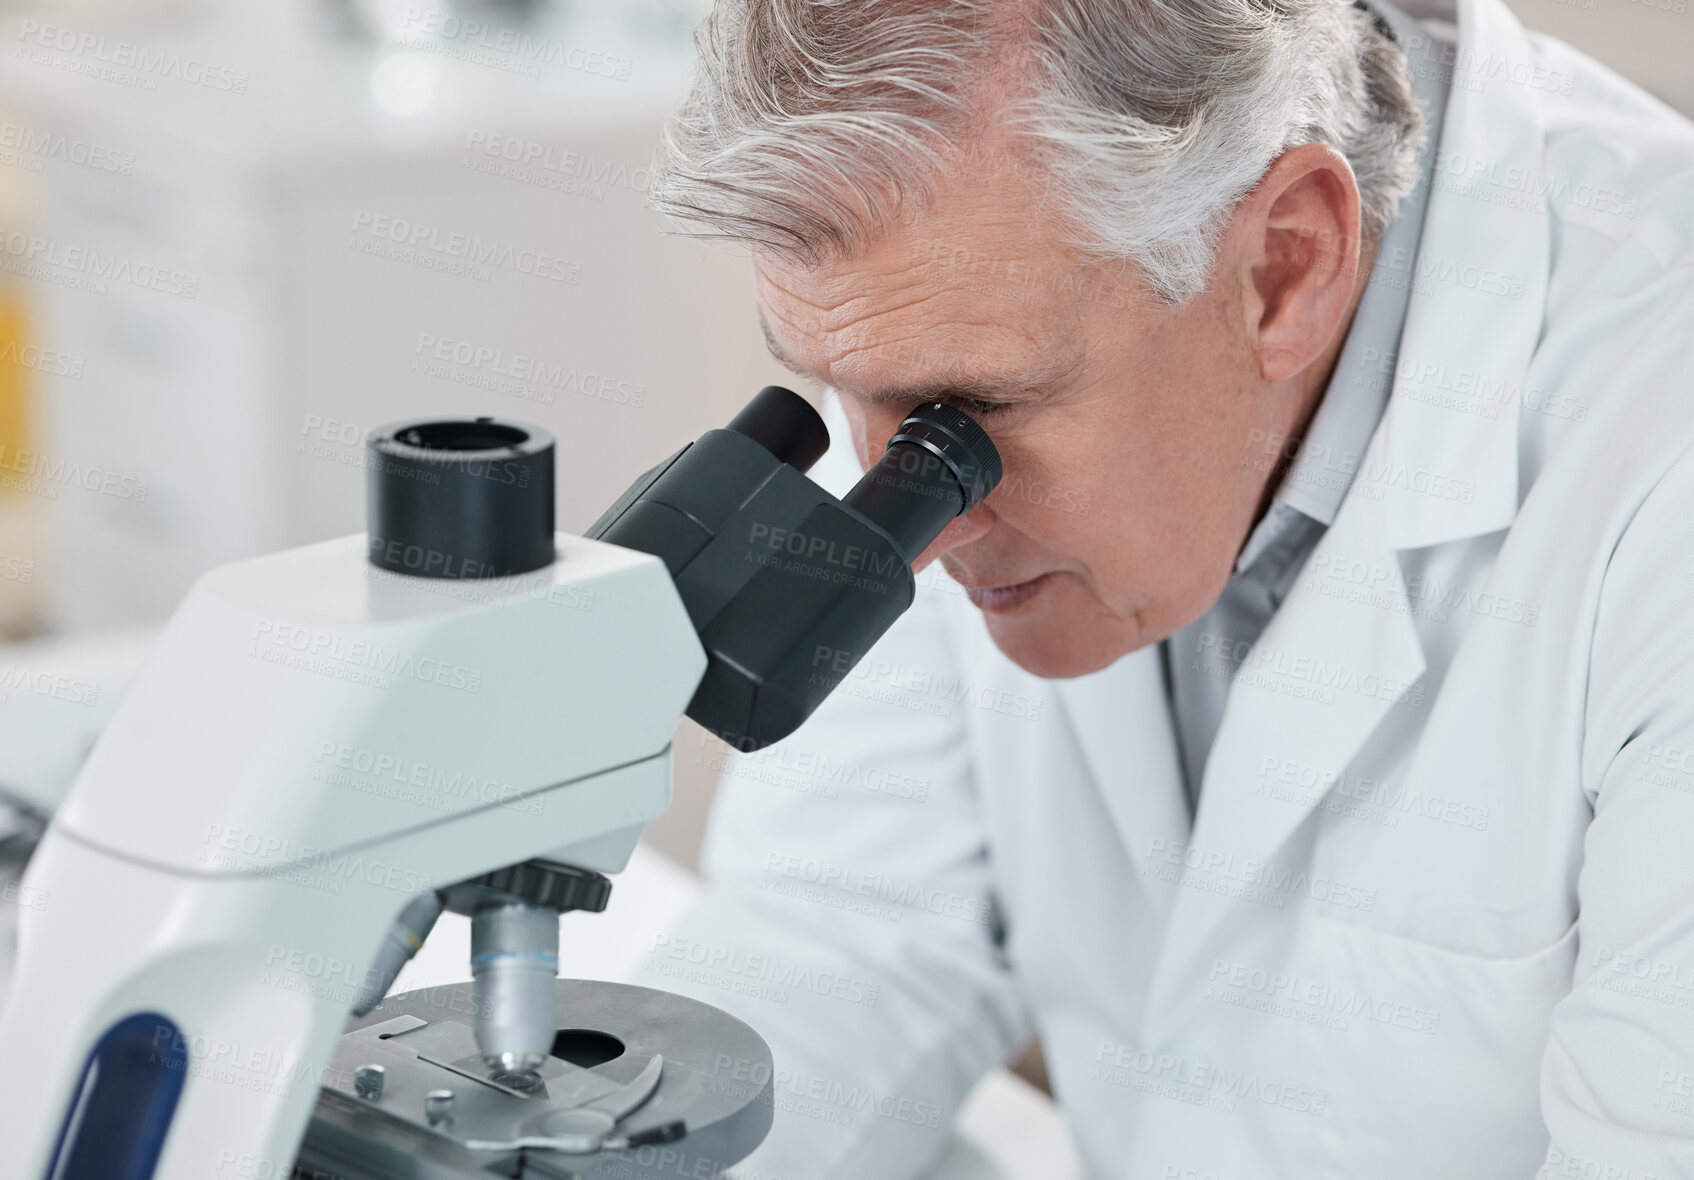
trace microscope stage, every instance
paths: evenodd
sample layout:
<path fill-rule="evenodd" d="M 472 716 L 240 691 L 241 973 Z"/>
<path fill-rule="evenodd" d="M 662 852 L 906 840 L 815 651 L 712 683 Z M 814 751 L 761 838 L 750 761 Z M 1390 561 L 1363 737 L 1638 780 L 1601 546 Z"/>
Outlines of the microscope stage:
<path fill-rule="evenodd" d="M 558 1180 L 644 1180 L 648 1177 L 711 1177 L 745 1157 L 764 1139 L 772 1120 L 772 1065 L 768 1047 L 748 1025 L 708 1005 L 662 991 L 602 981 L 558 980 L 558 1038 L 537 1075 L 515 1077 L 487 1069 L 475 1049 L 473 988 L 469 982 L 391 996 L 364 1017 L 352 1021 L 339 1043 L 296 1164 L 295 1176 L 309 1180 L 481 1180 L 495 1176 Z M 539 1147 L 472 1149 L 471 1141 L 507 1143 L 522 1137 L 554 1135 L 567 1120 L 561 1112 L 604 1102 L 639 1078 L 657 1054 L 663 1057 L 657 1087 L 616 1126 L 616 1137 L 637 1139 L 682 1122 L 687 1134 L 673 1141 L 579 1155 Z M 371 1097 L 360 1071 L 382 1066 L 380 1096 Z M 437 1126 L 430 1125 L 429 1095 L 436 1094 Z M 451 1122 L 440 1121 L 440 1108 L 451 1106 Z"/>

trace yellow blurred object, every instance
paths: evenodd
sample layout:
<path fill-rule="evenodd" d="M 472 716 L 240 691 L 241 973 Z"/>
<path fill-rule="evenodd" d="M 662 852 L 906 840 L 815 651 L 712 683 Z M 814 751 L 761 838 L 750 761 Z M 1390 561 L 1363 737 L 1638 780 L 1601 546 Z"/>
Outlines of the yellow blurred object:
<path fill-rule="evenodd" d="M 25 494 L 31 485 L 19 469 L 20 455 L 31 448 L 33 372 L 25 363 L 29 354 L 29 306 L 23 290 L 15 283 L 0 282 L 0 640 L 20 638 L 31 633 L 38 623 L 40 600 L 36 578 L 36 554 L 39 549 L 41 508 L 34 497 Z"/>
<path fill-rule="evenodd" d="M 29 341 L 26 301 L 15 285 L 0 285 L 0 456 L 6 460 L 29 447 L 29 373 L 23 362 Z M 0 494 L 10 490 L 0 485 Z"/>

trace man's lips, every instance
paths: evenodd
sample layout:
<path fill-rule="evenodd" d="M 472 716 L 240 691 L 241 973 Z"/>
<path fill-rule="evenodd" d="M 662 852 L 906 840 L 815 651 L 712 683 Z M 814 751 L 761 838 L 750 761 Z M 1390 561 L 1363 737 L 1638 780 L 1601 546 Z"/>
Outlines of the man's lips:
<path fill-rule="evenodd" d="M 1031 602 L 1050 580 L 1051 575 L 1045 573 L 1027 580 L 1013 583 L 1009 582 L 990 583 L 954 576 L 970 600 L 978 609 L 992 613 L 1012 613 Z"/>

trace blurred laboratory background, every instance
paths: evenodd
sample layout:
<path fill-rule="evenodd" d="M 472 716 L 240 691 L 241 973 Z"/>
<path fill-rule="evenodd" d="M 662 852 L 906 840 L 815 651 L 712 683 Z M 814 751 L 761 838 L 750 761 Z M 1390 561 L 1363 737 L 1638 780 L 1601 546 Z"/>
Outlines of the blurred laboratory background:
<path fill-rule="evenodd" d="M 537 421 L 558 436 L 560 528 L 579 531 L 645 466 L 724 420 L 764 383 L 793 381 L 765 352 L 744 253 L 675 236 L 644 202 L 658 128 L 688 84 L 692 33 L 709 0 L 82 0 L 54 4 L 0 0 L 0 641 L 0 783 L 16 826 L 46 814 L 160 624 L 198 574 L 224 562 L 362 529 L 364 434 L 380 423 L 418 415 L 487 414 Z M 1694 112 L 1694 15 L 1687 0 L 1511 0 L 1522 20 L 1603 60 L 1681 110 Z M 646 897 L 686 895 L 719 756 L 688 722 L 678 741 L 677 806 L 648 832 Z M 1037 1135 L 1048 1116 L 1028 1105 L 996 1119 L 1000 1133 Z"/>
<path fill-rule="evenodd" d="M 95 683 L 113 676 L 201 572 L 231 560 L 362 529 L 365 432 L 400 417 L 478 412 L 538 422 L 558 436 L 560 528 L 579 532 L 645 466 L 725 419 L 761 385 L 787 376 L 765 353 L 744 257 L 671 235 L 643 203 L 660 121 L 685 90 L 701 0 L 423 4 L 392 0 L 131 1 L 0 8 L 0 634 L 83 638 L 27 648 L 34 673 L 67 655 L 89 712 L 103 711 Z M 686 862 L 697 844 L 702 792 L 683 791 L 687 805 L 655 837 Z"/>

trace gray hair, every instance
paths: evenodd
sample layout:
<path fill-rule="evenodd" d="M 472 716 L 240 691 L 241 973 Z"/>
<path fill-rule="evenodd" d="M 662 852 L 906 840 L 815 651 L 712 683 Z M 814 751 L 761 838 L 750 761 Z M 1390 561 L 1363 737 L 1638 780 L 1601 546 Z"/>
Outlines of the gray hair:
<path fill-rule="evenodd" d="M 1181 303 L 1204 289 L 1227 216 L 1283 151 L 1306 142 L 1329 144 L 1347 158 L 1358 182 L 1363 237 L 1376 241 L 1413 185 L 1426 131 L 1403 53 L 1350 0 L 719 0 L 696 32 L 697 63 L 691 92 L 662 134 L 649 201 L 693 236 L 741 241 L 809 264 L 862 247 L 897 211 L 929 199 L 933 181 L 966 160 L 970 143 L 998 120 L 1015 128 L 1068 226 L 1069 245 L 1090 261 L 1129 259 L 1155 297 Z"/>

